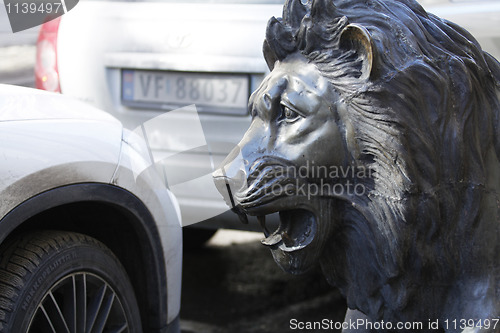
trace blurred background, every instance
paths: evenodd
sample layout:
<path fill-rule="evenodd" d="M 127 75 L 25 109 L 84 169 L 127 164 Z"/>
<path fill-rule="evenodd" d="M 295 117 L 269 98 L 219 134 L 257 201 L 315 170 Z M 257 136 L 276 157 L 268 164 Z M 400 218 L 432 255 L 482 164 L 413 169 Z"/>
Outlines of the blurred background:
<path fill-rule="evenodd" d="M 3 0 L 0 0 L 0 83 L 6 83 L 31 87 L 34 87 L 34 72 L 33 68 L 35 63 L 35 46 L 39 28 L 37 27 L 14 34 L 10 27 Z"/>

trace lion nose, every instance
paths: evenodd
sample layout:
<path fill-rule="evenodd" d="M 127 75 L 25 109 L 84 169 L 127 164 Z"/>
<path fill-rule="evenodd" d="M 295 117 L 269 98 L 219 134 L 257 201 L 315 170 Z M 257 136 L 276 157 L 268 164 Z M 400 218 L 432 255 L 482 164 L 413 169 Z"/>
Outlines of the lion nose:
<path fill-rule="evenodd" d="M 228 205 L 233 209 L 238 203 L 235 197 L 235 194 L 243 192 L 247 187 L 247 175 L 245 169 L 246 164 L 241 154 L 239 147 L 236 147 L 226 158 L 218 169 L 212 173 L 216 187 L 221 194 Z"/>

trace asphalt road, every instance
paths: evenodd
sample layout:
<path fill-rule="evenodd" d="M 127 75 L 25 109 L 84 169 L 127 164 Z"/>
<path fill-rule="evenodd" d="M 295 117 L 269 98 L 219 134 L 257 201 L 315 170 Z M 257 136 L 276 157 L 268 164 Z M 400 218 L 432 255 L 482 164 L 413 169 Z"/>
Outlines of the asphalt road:
<path fill-rule="evenodd" d="M 336 323 L 342 323 L 345 312 L 345 303 L 338 293 L 326 283 L 319 268 L 303 275 L 295 276 L 284 273 L 275 263 L 268 249 L 259 243 L 263 234 L 236 231 L 220 230 L 206 246 L 194 251 L 185 251 L 184 256 L 182 304 L 181 313 L 181 327 L 183 333 L 260 333 L 315 332 L 315 330 L 301 330 L 296 328 L 300 323 L 330 321 Z M 341 332 L 336 330 L 319 330 L 323 332 Z"/>

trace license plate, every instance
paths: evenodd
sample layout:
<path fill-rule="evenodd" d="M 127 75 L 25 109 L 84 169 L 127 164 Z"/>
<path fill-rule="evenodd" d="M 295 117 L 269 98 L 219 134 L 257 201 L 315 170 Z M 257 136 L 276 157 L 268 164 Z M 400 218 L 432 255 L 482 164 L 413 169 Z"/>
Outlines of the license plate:
<path fill-rule="evenodd" d="M 144 71 L 139 70 L 122 70 L 122 100 L 123 104 L 133 107 L 173 110 L 188 105 L 195 104 L 198 111 L 231 114 L 238 114 L 243 115 L 247 113 L 247 106 L 249 95 L 249 79 L 248 75 L 212 74 L 177 72 Z"/>

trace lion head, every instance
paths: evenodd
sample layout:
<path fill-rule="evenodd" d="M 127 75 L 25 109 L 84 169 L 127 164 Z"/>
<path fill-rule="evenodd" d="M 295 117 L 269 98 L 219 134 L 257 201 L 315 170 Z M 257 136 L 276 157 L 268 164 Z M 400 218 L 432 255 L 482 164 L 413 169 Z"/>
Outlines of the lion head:
<path fill-rule="evenodd" d="M 286 1 L 282 18 L 269 20 L 263 52 L 271 72 L 250 98 L 249 105 L 253 120 L 242 140 L 214 174 L 216 185 L 234 210 L 241 216 L 254 215 L 260 217 L 266 236 L 262 243 L 269 247 L 277 263 L 288 272 L 301 273 L 319 262 L 329 282 L 341 289 L 350 308 L 359 310 L 373 320 L 485 319 L 500 317 L 500 228 L 499 224 L 500 190 L 500 64 L 483 51 L 473 37 L 460 27 L 426 12 L 413 0 L 316 0 L 303 4 L 301 0 Z M 276 231 L 267 231 L 265 215 L 279 211 L 281 223 Z"/>

